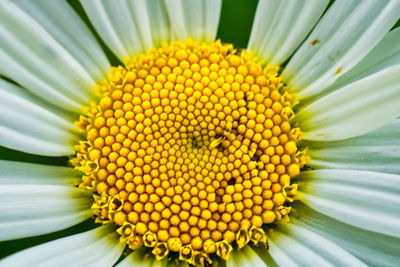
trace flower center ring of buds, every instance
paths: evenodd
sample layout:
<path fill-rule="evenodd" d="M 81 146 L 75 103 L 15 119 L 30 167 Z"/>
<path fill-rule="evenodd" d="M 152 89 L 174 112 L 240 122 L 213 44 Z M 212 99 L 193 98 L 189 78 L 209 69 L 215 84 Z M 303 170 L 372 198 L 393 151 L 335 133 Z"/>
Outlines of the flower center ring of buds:
<path fill-rule="evenodd" d="M 87 137 L 76 146 L 76 157 L 71 160 L 75 168 L 83 172 L 82 186 L 94 192 L 94 202 L 92 206 L 97 222 L 117 224 L 121 242 L 126 242 L 130 249 L 135 250 L 143 246 L 151 248 L 157 259 L 161 259 L 173 252 L 179 253 L 179 259 L 195 264 L 211 263 L 214 256 L 227 259 L 233 247 L 240 249 L 250 242 L 268 244 L 263 226 L 288 217 L 291 208 L 285 204 L 294 200 L 297 184 L 291 184 L 291 178 L 298 175 L 307 157 L 297 149 L 297 142 L 301 137 L 301 129 L 291 127 L 290 121 L 293 117 L 294 96 L 286 92 L 286 88 L 277 74 L 277 68 L 269 66 L 263 67 L 250 52 L 237 52 L 232 45 L 222 44 L 218 41 L 210 44 L 199 43 L 190 39 L 185 42 L 175 42 L 152 49 L 145 54 L 124 60 L 125 66 L 113 67 L 107 80 L 94 86 L 100 97 L 98 103 L 93 103 L 77 123 Z"/>

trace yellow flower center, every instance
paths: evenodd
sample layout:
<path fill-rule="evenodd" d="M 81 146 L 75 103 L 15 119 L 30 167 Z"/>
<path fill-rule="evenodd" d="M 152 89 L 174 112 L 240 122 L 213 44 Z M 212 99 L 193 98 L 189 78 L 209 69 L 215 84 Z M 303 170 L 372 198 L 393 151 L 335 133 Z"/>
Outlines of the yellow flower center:
<path fill-rule="evenodd" d="M 300 168 L 304 163 L 303 153 L 298 152 L 296 143 L 301 137 L 300 129 L 291 127 L 290 120 L 295 116 L 292 109 L 294 98 L 285 91 L 285 86 L 277 75 L 278 68 L 267 66 L 263 68 L 251 52 L 238 52 L 231 46 L 217 42 L 210 44 L 199 43 L 189 39 L 185 42 L 174 42 L 125 61 L 125 67 L 112 68 L 107 80 L 95 86 L 100 98 L 99 102 L 87 108 L 87 114 L 77 123 L 86 134 L 87 139 L 76 146 L 77 155 L 72 161 L 76 168 L 84 173 L 81 186 L 94 191 L 93 208 L 98 222 L 119 224 L 120 240 L 134 250 L 144 246 L 153 248 L 152 252 L 161 260 L 171 252 L 179 252 L 179 259 L 195 264 L 211 263 L 213 255 L 227 259 L 233 246 L 240 249 L 250 242 L 266 244 L 267 240 L 262 226 L 287 217 L 291 207 L 284 205 L 292 201 L 298 185 L 291 183 L 291 178 L 299 174 Z"/>

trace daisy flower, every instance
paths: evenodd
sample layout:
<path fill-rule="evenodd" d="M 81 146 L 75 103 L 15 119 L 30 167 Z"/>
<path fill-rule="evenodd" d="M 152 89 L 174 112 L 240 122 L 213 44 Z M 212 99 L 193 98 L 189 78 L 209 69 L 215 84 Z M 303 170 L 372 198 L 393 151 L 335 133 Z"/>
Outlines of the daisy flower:
<path fill-rule="evenodd" d="M 1 260 L 1 266 L 54 266 L 58 265 L 137 266 L 271 266 L 275 265 L 288 266 L 400 266 L 400 29 L 391 30 L 400 16 L 400 0 L 330 1 L 325 0 L 283 1 L 261 0 L 258 4 L 247 49 L 215 40 L 222 4 L 219 0 L 119 0 L 113 1 L 81 0 L 81 5 L 94 30 L 90 30 L 66 1 L 40 1 L 4 0 L 0 2 L 0 146 L 41 156 L 69 156 L 69 166 L 54 166 L 0 160 L 0 239 L 6 241 L 52 233 L 94 218 L 93 229 L 61 238 L 20 251 Z M 94 31 L 122 63 L 112 66 L 94 35 Z"/>

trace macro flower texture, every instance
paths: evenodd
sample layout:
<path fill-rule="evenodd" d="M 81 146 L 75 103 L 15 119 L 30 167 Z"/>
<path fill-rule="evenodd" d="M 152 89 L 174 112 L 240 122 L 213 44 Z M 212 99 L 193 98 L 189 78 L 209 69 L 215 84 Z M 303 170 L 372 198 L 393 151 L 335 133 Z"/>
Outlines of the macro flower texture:
<path fill-rule="evenodd" d="M 57 166 L 44 162 L 30 163 L 7 158 L 0 160 L 0 251 L 20 240 L 55 233 L 89 221 L 89 229 L 23 248 L 2 258 L 0 266 L 355 266 L 400 266 L 400 28 L 394 27 L 400 17 L 400 0 L 260 0 L 257 5 L 247 47 L 235 47 L 216 38 L 222 7 L 231 2 L 218 0 L 82 0 L 78 3 L 87 21 L 68 2 L 61 0 L 47 1 L 1 0 L 0 8 L 0 145 L 11 150 L 24 152 L 31 157 L 68 157 L 68 164 Z M 109 49 L 121 63 L 112 65 L 104 48 Z"/>

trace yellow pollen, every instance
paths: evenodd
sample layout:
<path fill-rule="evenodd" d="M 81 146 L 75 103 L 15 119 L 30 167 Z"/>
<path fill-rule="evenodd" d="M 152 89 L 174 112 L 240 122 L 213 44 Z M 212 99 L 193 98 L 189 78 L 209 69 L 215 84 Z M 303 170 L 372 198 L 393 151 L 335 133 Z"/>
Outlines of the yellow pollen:
<path fill-rule="evenodd" d="M 299 152 L 297 144 L 302 135 L 300 129 L 291 127 L 295 97 L 287 92 L 277 73 L 278 67 L 262 66 L 250 52 L 237 52 L 232 45 L 222 44 L 218 41 L 210 44 L 200 43 L 189 39 L 185 42 L 162 43 L 161 48 L 153 48 L 146 53 L 125 60 L 125 67 L 112 67 L 107 79 L 94 87 L 101 100 L 86 108 L 86 114 L 76 123 L 86 135 L 86 139 L 75 146 L 77 156 L 70 161 L 83 173 L 81 186 L 94 192 L 94 201 L 92 208 L 96 216 L 96 222 L 117 224 L 120 240 L 134 250 L 149 246 L 157 259 L 162 259 L 172 252 L 179 252 L 179 259 L 195 265 L 210 263 L 213 254 L 226 260 L 234 247 L 240 249 L 250 243 L 267 245 L 267 238 L 262 228 L 278 220 L 287 219 L 291 208 L 286 205 L 295 199 L 297 185 L 291 183 L 291 178 L 299 174 L 307 159 L 305 151 Z"/>

